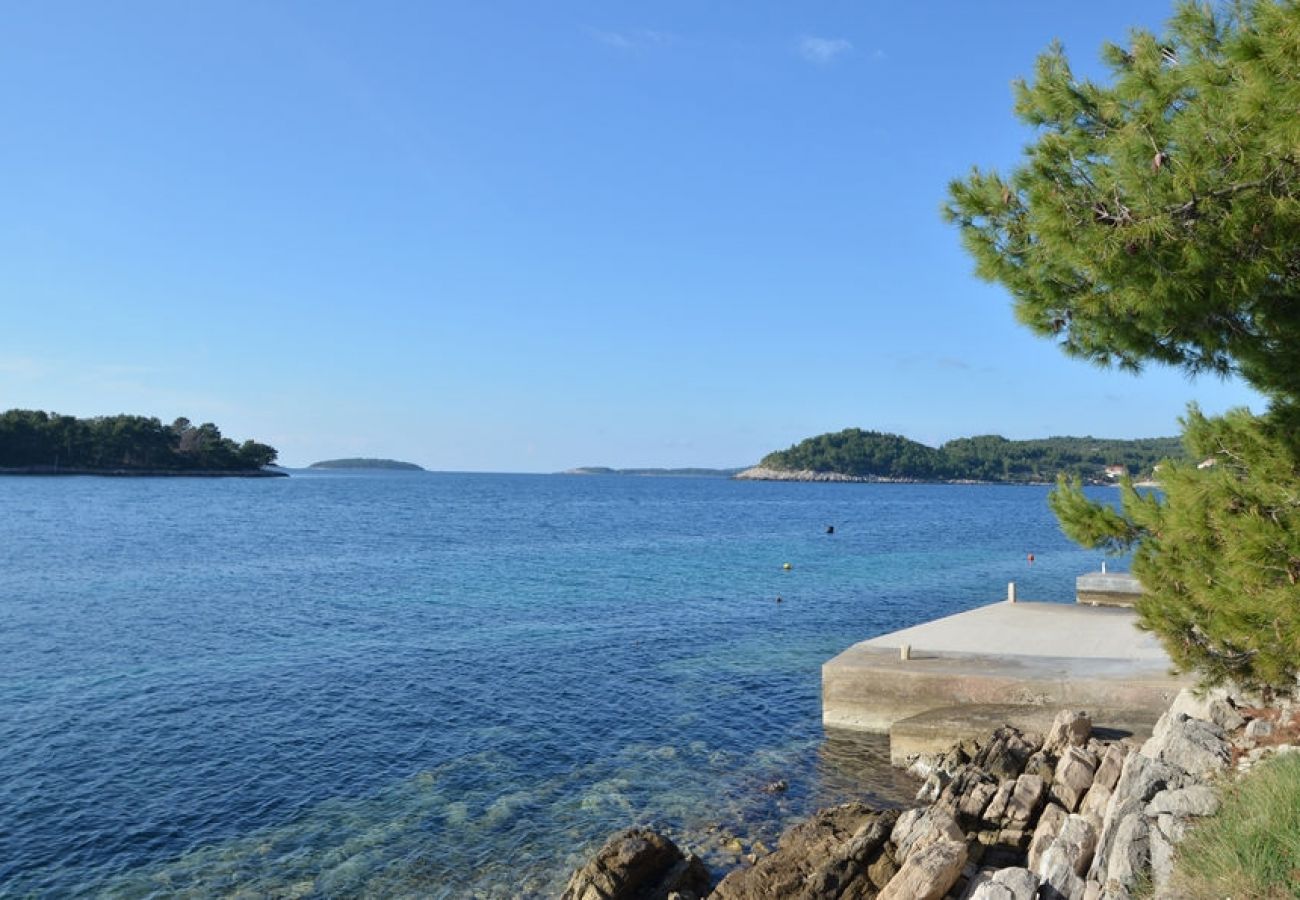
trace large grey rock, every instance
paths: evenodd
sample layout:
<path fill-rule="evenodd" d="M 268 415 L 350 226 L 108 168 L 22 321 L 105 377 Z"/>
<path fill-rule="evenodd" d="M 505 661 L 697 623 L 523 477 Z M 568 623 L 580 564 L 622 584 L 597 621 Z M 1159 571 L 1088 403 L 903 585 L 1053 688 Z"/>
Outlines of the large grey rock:
<path fill-rule="evenodd" d="M 1036 875 L 1027 869 L 1019 867 L 1011 867 L 994 871 L 982 873 L 980 878 L 966 895 L 966 900 L 1034 900 L 1038 892 L 1040 881 Z"/>
<path fill-rule="evenodd" d="M 1098 830 L 1086 817 L 1075 814 L 1067 817 L 1062 825 L 1052 846 L 1049 851 L 1059 851 L 1070 864 L 1075 873 L 1082 876 L 1087 872 L 1098 842 Z"/>
<path fill-rule="evenodd" d="M 1002 782 L 984 812 L 982 817 L 986 823 L 995 825 L 1001 823 L 1005 816 L 1008 804 L 1016 785 L 1016 779 L 1007 779 Z"/>
<path fill-rule="evenodd" d="M 912 853 L 907 861 L 878 894 L 878 900 L 939 900 L 945 896 L 960 876 L 968 854 L 965 841 L 940 840 Z"/>
<path fill-rule="evenodd" d="M 1162 892 L 1167 885 L 1173 873 L 1174 857 L 1175 852 L 1174 843 L 1157 828 L 1152 828 L 1148 826 L 1149 876 L 1156 893 Z"/>
<path fill-rule="evenodd" d="M 1115 837 L 1107 858 L 1105 880 L 1107 885 L 1115 884 L 1131 890 L 1146 873 L 1150 864 L 1149 829 L 1147 821 L 1140 812 L 1132 812 L 1123 817 L 1115 831 Z"/>
<path fill-rule="evenodd" d="M 1192 689 L 1185 689 L 1179 692 L 1170 706 L 1169 713 L 1180 714 L 1212 722 L 1227 732 L 1234 731 L 1245 724 L 1245 719 L 1240 715 L 1232 701 L 1230 691 L 1224 688 L 1213 688 L 1198 696 Z"/>
<path fill-rule="evenodd" d="M 1124 761 L 1130 750 L 1123 744 L 1115 743 L 1108 746 L 1101 758 L 1094 777 L 1094 784 L 1102 784 L 1108 791 L 1113 791 L 1121 773 Z"/>
<path fill-rule="evenodd" d="M 1225 768 L 1230 760 L 1230 747 L 1220 727 L 1208 721 L 1189 717 L 1182 713 L 1167 712 L 1158 721 L 1151 738 L 1143 745 L 1141 753 L 1148 758 L 1157 759 L 1194 775 L 1205 775 Z"/>
<path fill-rule="evenodd" d="M 1083 797 L 1091 786 L 1098 763 L 1097 758 L 1088 750 L 1075 746 L 1069 746 L 1064 750 L 1058 762 L 1051 790 L 1052 797 L 1068 811 L 1075 811 Z"/>
<path fill-rule="evenodd" d="M 1095 826 L 1099 831 L 1103 822 L 1112 792 L 1109 788 L 1094 779 L 1094 783 L 1085 796 L 1079 807 L 1079 812 L 1093 822 Z"/>
<path fill-rule="evenodd" d="M 1051 755 L 1060 756 L 1067 746 L 1080 747 L 1085 746 L 1091 733 L 1091 721 L 1087 712 L 1079 711 L 1062 710 L 1055 719 L 1044 742 L 1043 749 Z"/>
<path fill-rule="evenodd" d="M 1183 817 L 1212 815 L 1218 811 L 1220 804 L 1218 793 L 1208 785 L 1198 784 L 1174 790 L 1164 790 L 1155 795 L 1147 806 L 1145 812 L 1150 818 L 1165 814 Z"/>
<path fill-rule="evenodd" d="M 573 873 L 560 900 L 666 900 L 671 892 L 681 897 L 702 897 L 708 892 L 709 874 L 698 858 L 686 855 L 668 838 L 648 828 L 633 828 L 614 834 L 588 863 Z"/>
<path fill-rule="evenodd" d="M 1134 800 L 1144 803 L 1148 801 L 1158 792 L 1178 780 L 1179 772 L 1168 764 L 1139 753 L 1131 753 L 1125 758 L 1120 776 L 1115 785 L 1107 814 L 1108 819 L 1110 815 L 1109 808 L 1129 800 Z"/>
<path fill-rule="evenodd" d="M 1144 807 L 1143 802 L 1132 798 L 1121 800 L 1114 794 L 1108 806 L 1088 876 L 1092 880 L 1105 881 L 1110 857 L 1115 844 L 1120 824 L 1129 816 L 1142 814 Z"/>
<path fill-rule="evenodd" d="M 1068 815 L 1064 809 L 1053 803 L 1049 803 L 1040 816 L 1028 849 L 1028 865 L 1031 870 L 1038 871 L 1038 862 L 1043 854 L 1055 840 L 1056 836 Z"/>
<path fill-rule="evenodd" d="M 900 865 L 905 864 L 911 855 L 940 840 L 965 841 L 964 833 L 952 815 L 945 810 L 935 806 L 905 811 L 894 825 L 890 839 L 895 847 L 894 858 Z"/>
<path fill-rule="evenodd" d="M 1085 881 L 1076 873 L 1057 845 L 1053 844 L 1042 857 L 1035 871 L 1042 879 L 1039 895 L 1044 900 L 1082 900 L 1086 885 Z"/>
<path fill-rule="evenodd" d="M 1037 775 L 1026 773 L 1017 778 L 1012 792 L 1006 803 L 1004 819 L 1009 825 L 1026 827 L 1038 813 L 1047 794 L 1047 784 L 1043 778 Z"/>

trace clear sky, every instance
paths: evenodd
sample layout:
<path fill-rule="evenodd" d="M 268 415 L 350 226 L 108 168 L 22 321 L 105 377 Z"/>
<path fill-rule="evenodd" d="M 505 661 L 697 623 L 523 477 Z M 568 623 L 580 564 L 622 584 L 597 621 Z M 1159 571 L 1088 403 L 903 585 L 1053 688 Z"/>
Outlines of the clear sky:
<path fill-rule="evenodd" d="M 42 408 L 81 416 L 125 412 L 216 421 L 227 436 L 271 442 L 290 466 L 335 456 L 384 455 L 451 470 L 552 471 L 579 465 L 740 466 L 810 435 L 851 426 L 898 432 L 931 444 L 970 434 L 1141 436 L 1171 435 L 1189 399 L 1212 411 L 1261 402 L 1241 385 L 1153 369 L 1137 378 L 1077 363 L 1015 324 L 1004 292 L 980 282 L 939 210 L 948 181 L 973 165 L 1011 167 L 1031 135 L 1012 118 L 1010 85 L 1054 37 L 1064 41 L 1078 72 L 1099 74 L 1100 43 L 1165 21 L 1170 3 L 1138 0 L 1084 2 L 568 2 L 50 2 L 9 4 L 0 38 L 0 407 Z"/>

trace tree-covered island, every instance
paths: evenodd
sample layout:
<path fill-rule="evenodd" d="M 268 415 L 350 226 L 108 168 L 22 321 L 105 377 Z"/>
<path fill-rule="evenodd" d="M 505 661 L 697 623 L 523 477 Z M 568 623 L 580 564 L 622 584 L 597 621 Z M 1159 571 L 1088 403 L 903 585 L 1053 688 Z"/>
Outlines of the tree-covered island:
<path fill-rule="evenodd" d="M 806 473 L 809 481 L 822 474 L 830 480 L 966 481 L 1005 483 L 1029 483 L 1051 481 L 1063 474 L 1093 483 L 1114 483 L 1123 476 L 1148 477 L 1162 460 L 1184 455 L 1178 438 L 1124 440 L 1083 437 L 1054 437 L 1032 440 L 1012 440 L 995 435 L 955 439 L 935 448 L 899 435 L 853 428 L 809 438 L 787 449 L 770 453 L 742 478 L 780 478 L 783 474 Z"/>
<path fill-rule="evenodd" d="M 324 460 L 313 463 L 307 468 L 316 469 L 372 469 L 414 471 L 426 471 L 420 466 L 413 463 L 383 458 L 340 458 L 342 459 Z"/>
<path fill-rule="evenodd" d="M 155 417 L 124 415 L 81 418 L 34 410 L 11 409 L 0 415 L 0 474 L 244 475 L 283 475 L 266 469 L 278 458 L 276 449 L 249 439 L 240 444 L 223 436 L 215 423 L 194 424 L 182 416 L 167 426 Z"/>

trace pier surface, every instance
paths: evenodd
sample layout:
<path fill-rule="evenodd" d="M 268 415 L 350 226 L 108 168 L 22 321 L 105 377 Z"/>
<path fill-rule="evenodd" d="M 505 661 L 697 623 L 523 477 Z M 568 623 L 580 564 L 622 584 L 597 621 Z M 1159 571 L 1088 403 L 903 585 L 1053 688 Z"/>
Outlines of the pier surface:
<path fill-rule="evenodd" d="M 823 723 L 832 728 L 891 734 L 891 754 L 897 762 L 910 754 L 941 749 L 964 738 L 988 733 L 992 720 L 1034 730 L 1045 728 L 1057 710 L 1068 707 L 1090 711 L 1097 726 L 1140 735 L 1148 731 L 1178 691 L 1191 681 L 1168 673 L 1172 664 L 1154 637 L 1135 628 L 1136 614 L 1132 609 L 1051 603 L 1000 602 L 860 642 L 823 665 Z M 910 659 L 903 659 L 900 650 L 910 646 Z"/>

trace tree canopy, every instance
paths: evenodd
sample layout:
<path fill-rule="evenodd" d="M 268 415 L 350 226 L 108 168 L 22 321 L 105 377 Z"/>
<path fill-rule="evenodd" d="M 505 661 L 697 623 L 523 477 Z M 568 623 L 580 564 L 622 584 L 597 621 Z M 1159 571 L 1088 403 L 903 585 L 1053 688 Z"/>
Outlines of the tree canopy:
<path fill-rule="evenodd" d="M 1242 409 L 1214 419 L 1191 407 L 1183 426 L 1192 461 L 1172 461 L 1160 470 L 1163 497 L 1125 489 L 1120 512 L 1091 504 L 1074 485 L 1062 482 L 1051 503 L 1068 535 L 1090 546 L 1135 550 L 1133 568 L 1147 592 L 1138 605 L 1141 625 L 1158 633 L 1175 661 L 1212 683 L 1229 677 L 1251 686 L 1294 690 L 1300 659 L 1300 374 L 1300 6 L 1293 0 L 1244 0 L 1226 5 L 1181 3 L 1162 36 L 1135 30 L 1126 46 L 1108 45 L 1102 50 L 1112 78 L 1102 85 L 1074 77 L 1062 47 L 1053 46 L 1038 59 L 1034 80 L 1016 86 L 1015 112 L 1036 133 L 1021 165 L 1008 175 L 978 170 L 951 184 L 945 214 L 959 229 L 980 275 L 1007 288 L 1020 321 L 1083 360 L 1137 370 L 1149 363 L 1166 363 L 1192 373 L 1238 374 L 1270 400 L 1259 416 Z"/>
<path fill-rule="evenodd" d="M 12 409 L 0 415 L 0 468 L 34 468 L 108 470 L 226 471 L 258 469 L 274 462 L 278 452 L 272 447 L 249 439 L 240 444 L 222 436 L 217 426 L 209 422 L 196 426 L 183 417 L 166 426 L 159 419 L 128 415 L 97 417 L 84 419 L 41 411 Z"/>
<path fill-rule="evenodd" d="M 1107 45 L 1102 53 L 1113 78 L 1108 86 L 1076 78 L 1059 44 L 1038 58 L 1034 81 L 1016 84 L 1015 112 L 1038 133 L 1022 165 L 1007 175 L 975 169 L 965 180 L 952 182 L 946 212 L 976 260 L 978 273 L 1010 290 L 1019 319 L 1040 335 L 1051 337 L 1067 352 L 1099 363 L 1137 369 L 1151 361 L 1181 366 L 1191 372 L 1239 373 L 1264 393 L 1292 398 L 1300 395 L 1300 142 L 1300 15 L 1294 3 L 1263 0 L 1222 8 L 1190 3 L 1180 4 L 1164 36 L 1136 30 L 1128 46 Z"/>
<path fill-rule="evenodd" d="M 1018 442 L 994 435 L 956 439 L 934 448 L 895 434 L 852 428 L 809 438 L 785 450 L 766 455 L 759 465 L 780 470 L 831 472 L 853 476 L 926 480 L 968 480 L 998 482 L 1043 482 L 1064 474 L 1092 482 L 1108 481 L 1107 468 L 1115 465 L 1131 475 L 1147 476 L 1162 459 L 1181 452 L 1177 438 L 1117 440 L 1082 437 L 1056 437 Z"/>

